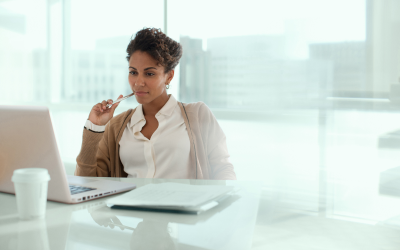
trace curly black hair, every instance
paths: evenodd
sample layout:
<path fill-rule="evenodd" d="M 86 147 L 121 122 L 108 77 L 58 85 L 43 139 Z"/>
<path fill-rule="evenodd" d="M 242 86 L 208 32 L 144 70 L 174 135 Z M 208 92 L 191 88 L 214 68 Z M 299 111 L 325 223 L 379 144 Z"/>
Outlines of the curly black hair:
<path fill-rule="evenodd" d="M 139 51 L 146 52 L 156 60 L 159 64 L 165 68 L 165 73 L 166 73 L 175 68 L 178 64 L 183 52 L 181 44 L 177 42 L 170 38 L 161 31 L 161 29 L 151 28 L 144 28 L 137 32 L 135 38 L 131 40 L 126 50 L 127 54 L 127 60 L 129 61 L 131 56 L 135 51 Z"/>

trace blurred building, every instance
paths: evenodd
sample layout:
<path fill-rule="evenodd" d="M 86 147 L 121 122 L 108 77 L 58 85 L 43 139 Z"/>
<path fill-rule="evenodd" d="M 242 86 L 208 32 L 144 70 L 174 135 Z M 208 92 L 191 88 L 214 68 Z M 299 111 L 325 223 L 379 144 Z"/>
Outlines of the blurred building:
<path fill-rule="evenodd" d="M 333 69 L 332 77 L 333 77 L 331 86 L 326 86 L 330 96 L 341 97 L 367 97 L 368 88 L 366 80 L 366 50 L 364 41 L 354 41 L 352 42 L 320 43 L 316 44 L 310 44 L 309 47 L 310 59 L 325 61 L 332 64 Z"/>
<path fill-rule="evenodd" d="M 288 58 L 287 36 L 275 36 L 259 35 L 257 36 L 249 36 L 214 38 L 207 40 L 207 51 L 202 51 L 202 41 L 198 39 L 191 39 L 187 37 L 182 37 L 181 42 L 184 48 L 184 52 L 181 62 L 180 98 L 188 103 L 200 100 L 205 101 L 207 105 L 215 108 L 234 109 L 251 109 L 294 108 L 315 107 L 321 95 L 321 89 L 330 81 L 331 69 L 331 63 L 317 60 L 301 60 Z"/>
<path fill-rule="evenodd" d="M 400 52 L 399 48 L 400 40 L 400 15 L 397 14 L 400 9 L 400 1 L 394 0 L 382 1 L 370 0 L 366 0 L 366 43 L 367 81 L 369 95 L 380 98 L 389 96 L 397 102 L 400 102 L 400 93 L 392 92 L 392 87 L 399 88 L 400 72 Z"/>
<path fill-rule="evenodd" d="M 115 99 L 119 94 L 128 95 L 131 91 L 128 82 L 128 64 L 126 58 L 125 48 L 129 42 L 126 37 L 115 37 L 111 38 L 97 40 L 95 50 L 90 51 L 88 50 L 72 50 L 70 56 L 71 60 L 66 69 L 70 74 L 69 78 L 64 82 L 62 90 L 62 101 L 91 102 L 99 102 L 106 99 Z"/>
<path fill-rule="evenodd" d="M 183 48 L 183 55 L 180 61 L 180 79 L 179 100 L 186 102 L 192 102 L 203 101 L 207 103 L 210 101 L 210 92 L 212 91 L 212 87 L 210 83 L 210 77 L 211 61 L 210 54 L 202 49 L 202 39 L 192 39 L 189 37 L 181 37 L 180 42 Z"/>
<path fill-rule="evenodd" d="M 48 51 L 45 49 L 37 49 L 32 51 L 32 56 L 31 60 L 32 60 L 33 76 L 31 80 L 34 87 L 31 93 L 33 96 L 33 100 L 39 102 L 49 102 L 51 99 L 51 90 L 49 78 L 49 74 L 48 69 L 49 69 L 48 60 Z"/>

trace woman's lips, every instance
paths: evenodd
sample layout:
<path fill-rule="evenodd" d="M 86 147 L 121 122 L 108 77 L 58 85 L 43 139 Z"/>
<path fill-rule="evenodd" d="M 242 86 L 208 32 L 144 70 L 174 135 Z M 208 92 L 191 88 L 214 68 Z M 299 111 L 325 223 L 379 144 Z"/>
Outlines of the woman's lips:
<path fill-rule="evenodd" d="M 143 96 L 148 94 L 148 92 L 139 91 L 135 91 L 135 95 L 138 96 Z"/>

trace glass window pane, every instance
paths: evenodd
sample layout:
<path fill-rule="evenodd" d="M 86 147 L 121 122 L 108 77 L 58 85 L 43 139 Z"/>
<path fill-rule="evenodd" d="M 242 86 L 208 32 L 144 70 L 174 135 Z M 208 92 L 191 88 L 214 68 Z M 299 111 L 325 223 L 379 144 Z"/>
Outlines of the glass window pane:
<path fill-rule="evenodd" d="M 126 95 L 131 93 L 128 82 L 128 64 L 126 58 L 126 49 L 131 37 L 135 35 L 137 31 L 145 27 L 163 28 L 164 8 L 162 0 L 141 1 L 118 0 L 110 2 L 65 0 L 66 1 L 0 1 L 0 71 L 0 93 L 8 93 L 1 96 L 0 104 L 14 104 L 47 105 L 50 109 L 61 156 L 70 175 L 75 167 L 75 159 L 80 149 L 82 130 L 90 110 L 93 105 L 106 99 L 114 99 L 120 94 Z M 133 98 L 124 101 L 116 114 L 137 105 Z"/>
<path fill-rule="evenodd" d="M 168 34 L 181 42 L 184 48 L 184 54 L 180 64 L 179 97 L 184 102 L 203 101 L 213 110 L 227 136 L 229 152 L 239 179 L 264 180 L 266 185 L 280 187 L 283 203 L 313 211 L 321 210 L 329 205 L 331 216 L 344 216 L 363 213 L 363 219 L 384 218 L 395 214 L 400 204 L 380 197 L 374 190 L 378 190 L 380 184 L 378 179 L 382 171 L 396 169 L 399 161 L 398 123 L 400 58 L 399 13 L 400 7 L 398 1 L 356 1 L 310 0 L 306 1 L 286 0 L 282 1 L 258 0 L 244 2 L 234 1 L 211 1 L 191 2 L 180 0 L 170 0 L 168 4 Z M 385 205 L 378 204 L 370 209 L 363 209 L 372 199 L 381 199 Z M 333 200 L 318 200 L 327 195 L 333 195 Z M 298 190 L 289 198 L 285 190 Z M 294 200 L 309 201 L 299 205 Z M 389 204 L 394 209 L 385 209 Z"/>

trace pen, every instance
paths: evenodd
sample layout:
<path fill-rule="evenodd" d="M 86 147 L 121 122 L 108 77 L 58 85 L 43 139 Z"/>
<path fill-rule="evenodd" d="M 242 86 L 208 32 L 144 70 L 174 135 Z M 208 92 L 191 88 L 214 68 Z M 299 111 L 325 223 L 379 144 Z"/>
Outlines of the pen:
<path fill-rule="evenodd" d="M 108 104 L 105 106 L 108 108 L 109 108 L 114 104 L 118 103 L 134 95 L 136 93 L 134 92 L 124 97 L 119 98 L 116 100 L 112 102 L 114 103 Z"/>

